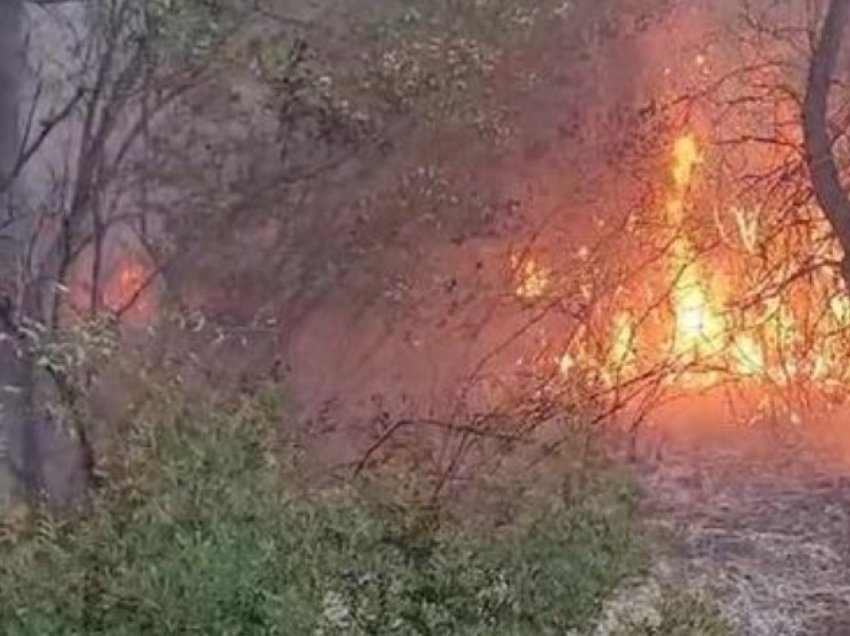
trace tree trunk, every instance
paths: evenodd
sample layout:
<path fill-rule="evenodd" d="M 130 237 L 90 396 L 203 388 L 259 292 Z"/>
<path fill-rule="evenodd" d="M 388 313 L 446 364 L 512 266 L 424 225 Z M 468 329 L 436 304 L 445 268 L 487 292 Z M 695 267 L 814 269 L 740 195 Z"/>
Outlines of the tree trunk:
<path fill-rule="evenodd" d="M 0 309 L 3 313 L 0 317 L 0 448 L 3 452 L 0 458 L 0 499 L 8 499 L 16 485 L 13 473 L 21 474 L 22 462 L 14 461 L 23 458 L 17 443 L 21 439 L 22 423 L 26 420 L 28 386 L 27 366 L 14 325 L 13 303 L 16 273 L 16 242 L 13 228 L 0 234 Z M 0 3 L 0 181 L 5 182 L 17 159 L 19 139 L 18 132 L 18 110 L 21 69 L 24 63 L 24 42 L 21 35 L 24 15 L 23 0 L 6 0 Z M 1 220 L 5 221 L 12 212 L 14 204 L 14 188 L 2 193 Z"/>
<path fill-rule="evenodd" d="M 850 288 L 850 198 L 842 185 L 832 147 L 828 122 L 828 106 L 830 89 L 850 16 L 850 0 L 830 0 L 827 11 L 814 52 L 810 67 L 803 116 L 807 161 L 815 196 L 830 224 L 844 252 L 841 273 Z"/>
<path fill-rule="evenodd" d="M 0 184 L 4 184 L 0 191 L 0 505 L 15 494 L 31 497 L 45 494 L 62 501 L 79 492 L 78 460 L 79 450 L 74 442 L 42 413 L 37 412 L 45 383 L 34 364 L 28 343 L 20 331 L 21 315 L 36 319 L 40 318 L 38 289 L 21 289 L 19 261 L 29 223 L 24 218 L 8 224 L 12 214 L 24 214 L 25 206 L 18 206 L 27 196 L 27 185 L 7 178 L 17 169 L 20 155 L 20 104 L 27 72 L 26 11 L 24 0 L 0 0 Z"/>

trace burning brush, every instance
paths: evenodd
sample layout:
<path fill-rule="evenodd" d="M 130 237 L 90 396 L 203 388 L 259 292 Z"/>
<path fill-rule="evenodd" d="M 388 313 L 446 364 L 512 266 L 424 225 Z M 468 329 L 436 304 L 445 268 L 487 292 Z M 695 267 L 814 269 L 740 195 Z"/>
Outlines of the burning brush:
<path fill-rule="evenodd" d="M 649 214 L 654 218 L 631 236 L 637 252 L 654 250 L 658 257 L 642 263 L 614 293 L 601 298 L 556 361 L 560 379 L 583 385 L 595 397 L 626 394 L 630 400 L 649 392 L 680 396 L 721 387 L 764 397 L 777 394 L 819 396 L 828 404 L 844 398 L 850 354 L 850 303 L 842 280 L 828 264 L 840 259 L 840 251 L 818 209 L 802 205 L 794 218 L 765 209 L 756 212 L 736 203 L 721 213 L 699 185 L 702 169 L 711 163 L 711 151 L 702 148 L 696 134 L 685 133 L 672 142 L 667 190 L 661 209 Z M 552 294 L 548 272 L 536 259 L 528 258 L 516 264 L 516 295 L 526 302 Z"/>

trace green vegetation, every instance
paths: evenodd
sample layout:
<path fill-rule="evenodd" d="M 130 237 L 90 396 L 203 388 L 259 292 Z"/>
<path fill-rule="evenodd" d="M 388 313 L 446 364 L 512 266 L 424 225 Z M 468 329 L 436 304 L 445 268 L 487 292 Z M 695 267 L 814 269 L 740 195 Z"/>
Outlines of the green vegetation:
<path fill-rule="evenodd" d="M 587 626 L 622 575 L 636 563 L 632 529 L 633 499 L 621 487 L 547 510 L 529 509 L 498 525 L 462 524 L 443 513 L 410 504 L 391 504 L 352 487 L 306 494 L 281 458 L 291 454 L 269 435 L 277 418 L 274 402 L 260 395 L 227 407 L 170 390 L 158 390 L 134 412 L 131 426 L 117 434 L 105 484 L 74 515 L 54 516 L 45 510 L 6 516 L 0 527 L 0 622 L 3 634 L 557 634 Z"/>
<path fill-rule="evenodd" d="M 732 636 L 733 630 L 714 605 L 697 595 L 691 593 L 668 591 L 657 603 L 653 620 L 645 620 L 630 626 L 626 636 Z"/>

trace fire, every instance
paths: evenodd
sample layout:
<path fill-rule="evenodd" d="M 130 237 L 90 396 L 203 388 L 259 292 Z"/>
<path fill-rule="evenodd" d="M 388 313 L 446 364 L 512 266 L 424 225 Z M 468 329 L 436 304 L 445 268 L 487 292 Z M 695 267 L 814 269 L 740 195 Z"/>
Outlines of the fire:
<path fill-rule="evenodd" d="M 635 343 L 634 345 L 635 331 L 633 316 L 627 312 L 622 312 L 615 317 L 614 326 L 614 335 L 612 351 L 611 355 L 613 363 L 619 371 L 627 368 L 636 360 Z"/>
<path fill-rule="evenodd" d="M 109 280 L 104 293 L 104 304 L 114 311 L 118 311 L 133 300 L 143 287 L 147 275 L 144 267 L 136 261 L 131 261 L 122 264 L 116 275 Z"/>
<path fill-rule="evenodd" d="M 733 207 L 732 212 L 741 242 L 748 253 L 754 254 L 757 248 L 759 232 L 758 217 L 752 212 L 739 207 Z"/>
<path fill-rule="evenodd" d="M 666 207 L 669 222 L 675 234 L 670 254 L 670 267 L 673 280 L 672 298 L 675 317 L 675 330 L 673 344 L 673 351 L 688 365 L 716 354 L 721 348 L 725 325 L 712 306 L 698 267 L 695 251 L 683 226 L 687 195 L 695 175 L 696 168 L 701 161 L 700 151 L 696 138 L 690 133 L 676 139 L 673 148 L 672 177 L 674 188 Z"/>
<path fill-rule="evenodd" d="M 594 307 L 568 346 L 553 359 L 561 378 L 584 382 L 600 395 L 625 386 L 633 396 L 635 386 L 645 382 L 648 391 L 660 390 L 678 395 L 732 383 L 761 405 L 769 403 L 769 391 L 782 388 L 787 395 L 804 389 L 831 401 L 850 378 L 850 296 L 840 276 L 828 268 L 812 267 L 812 260 L 839 261 L 842 255 L 817 207 L 803 205 L 789 222 L 785 212 L 747 202 L 708 200 L 708 189 L 702 187 L 703 172 L 718 169 L 710 147 L 703 148 L 697 135 L 688 131 L 670 141 L 666 192 L 654 210 L 645 211 L 651 222 L 640 226 L 653 259 L 639 261 L 641 270 L 625 271 L 628 279 L 606 295 L 594 286 L 603 263 L 584 246 L 575 253 L 585 274 L 579 277 L 573 293 L 580 306 Z M 513 258 L 516 296 L 526 302 L 554 292 L 551 272 L 534 257 Z M 629 230 L 627 249 L 643 247 Z"/>
<path fill-rule="evenodd" d="M 125 317 L 133 322 L 148 322 L 153 312 L 153 304 L 155 296 L 150 285 L 153 274 L 148 266 L 135 257 L 126 255 L 118 265 L 117 269 L 105 282 L 103 293 L 103 303 L 105 307 L 114 312 L 121 312 Z"/>
<path fill-rule="evenodd" d="M 561 375 L 564 377 L 568 376 L 576 365 L 576 362 L 573 356 L 569 353 L 564 353 L 557 361 Z"/>
<path fill-rule="evenodd" d="M 546 292 L 549 285 L 549 271 L 539 265 L 536 259 L 530 256 L 523 259 L 517 255 L 513 255 L 511 261 L 513 270 L 517 272 L 517 285 L 515 291 L 517 297 L 526 301 L 532 301 L 541 298 Z"/>
<path fill-rule="evenodd" d="M 674 163 L 672 173 L 673 179 L 677 189 L 676 195 L 681 197 L 686 189 L 691 185 L 696 166 L 700 163 L 701 159 L 698 144 L 694 135 L 690 134 L 686 134 L 678 138 L 674 143 L 673 152 Z"/>
<path fill-rule="evenodd" d="M 850 327 L 850 296 L 843 292 L 833 296 L 830 300 L 830 309 L 839 327 Z"/>

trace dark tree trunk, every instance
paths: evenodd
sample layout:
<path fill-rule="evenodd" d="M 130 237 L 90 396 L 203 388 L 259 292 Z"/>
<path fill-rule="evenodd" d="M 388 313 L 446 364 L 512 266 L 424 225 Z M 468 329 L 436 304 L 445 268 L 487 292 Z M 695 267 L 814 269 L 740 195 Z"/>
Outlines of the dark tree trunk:
<path fill-rule="evenodd" d="M 0 0 L 0 185 L 0 319 L 0 503 L 15 493 L 31 497 L 46 494 L 57 499 L 66 499 L 80 490 L 77 465 L 79 452 L 78 446 L 43 414 L 38 403 L 45 381 L 34 365 L 27 342 L 19 330 L 21 314 L 37 319 L 41 315 L 37 290 L 20 288 L 18 261 L 25 231 L 28 226 L 25 220 L 9 224 L 8 220 L 18 207 L 15 200 L 26 198 L 26 186 L 21 187 L 10 175 L 16 177 L 21 153 L 19 122 L 22 86 L 26 80 L 25 0 Z"/>
<path fill-rule="evenodd" d="M 13 229 L 0 235 L 0 347 L 0 440 L 5 451 L 0 458 L 0 497 L 8 496 L 15 486 L 19 486 L 22 477 L 34 487 L 38 487 L 37 480 L 24 477 L 28 470 L 24 467 L 22 442 L 29 394 L 28 365 L 16 330 L 13 300 L 15 293 L 16 238 Z M 23 0 L 5 0 L 0 3 L 0 182 L 5 182 L 17 159 L 19 141 L 18 132 L 18 113 L 20 76 L 24 63 L 24 42 L 21 34 L 24 15 Z M 0 220 L 5 220 L 12 211 L 14 191 L 10 189 L 0 194 L 2 201 Z M 11 478 L 14 473 L 18 479 Z"/>
<path fill-rule="evenodd" d="M 843 188 L 835 158 L 833 154 L 828 121 L 829 94 L 842 45 L 850 19 L 850 0 L 830 0 L 827 11 L 814 52 L 810 67 L 803 115 L 807 160 L 815 196 L 830 224 L 845 254 L 841 270 L 845 280 L 850 287 L 850 197 Z"/>

